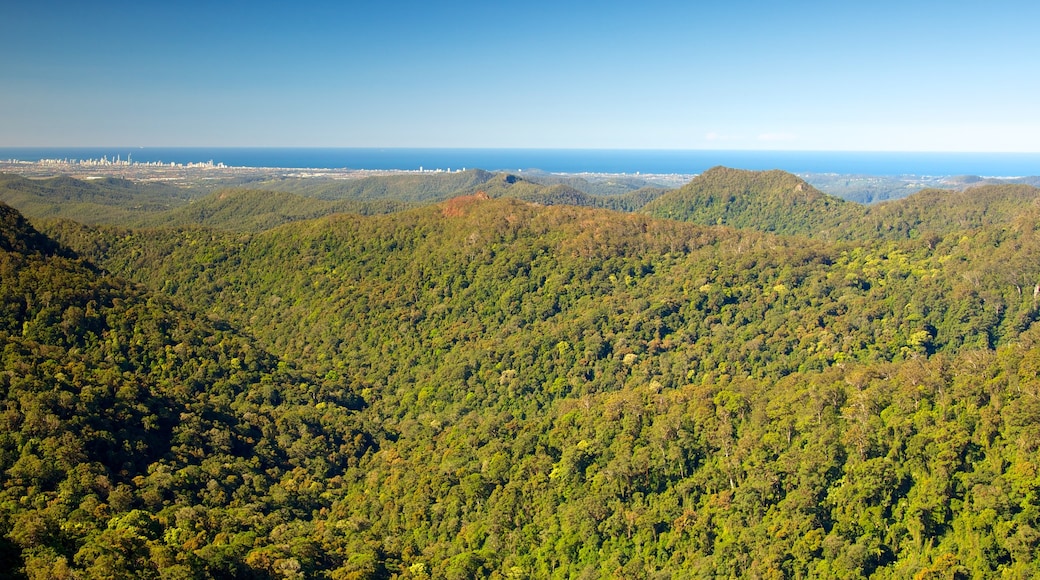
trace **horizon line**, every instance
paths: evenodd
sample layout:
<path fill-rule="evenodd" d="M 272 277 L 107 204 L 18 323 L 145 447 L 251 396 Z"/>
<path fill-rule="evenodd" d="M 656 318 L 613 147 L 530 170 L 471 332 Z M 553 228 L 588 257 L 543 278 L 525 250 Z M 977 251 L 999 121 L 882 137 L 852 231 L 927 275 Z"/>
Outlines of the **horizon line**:
<path fill-rule="evenodd" d="M 381 150 L 480 151 L 593 151 L 610 152 L 614 151 L 635 152 L 715 152 L 738 153 L 764 153 L 781 154 L 785 153 L 840 154 L 858 153 L 871 154 L 939 154 L 1040 155 L 1040 151 L 990 150 L 923 150 L 857 149 L 804 149 L 700 148 L 600 147 L 543 147 L 521 146 L 352 146 L 330 145 L 135 145 L 0 145 L 0 150 L 9 149 L 115 149 L 136 150 L 159 149 L 244 149 L 269 150 L 276 149 L 319 150 Z"/>

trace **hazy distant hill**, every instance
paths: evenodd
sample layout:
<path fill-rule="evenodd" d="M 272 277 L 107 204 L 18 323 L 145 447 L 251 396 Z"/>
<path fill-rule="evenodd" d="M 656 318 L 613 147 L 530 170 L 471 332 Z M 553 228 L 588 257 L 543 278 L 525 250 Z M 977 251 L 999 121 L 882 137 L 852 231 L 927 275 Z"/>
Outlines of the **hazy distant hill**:
<path fill-rule="evenodd" d="M 483 191 L 491 197 L 508 197 L 545 205 L 568 205 L 628 211 L 636 211 L 653 199 L 663 194 L 666 190 L 645 187 L 616 194 L 594 194 L 577 188 L 562 181 L 546 184 L 536 179 L 509 174 L 500 174 L 494 178 L 463 193 L 468 194 Z M 584 181 L 579 179 L 578 186 Z"/>
<path fill-rule="evenodd" d="M 462 172 L 376 176 L 352 180 L 292 179 L 248 184 L 251 190 L 268 192 L 268 196 L 246 194 L 242 188 L 209 194 L 212 184 L 203 189 L 186 189 L 150 182 L 136 182 L 118 179 L 88 180 L 60 177 L 40 180 L 0 174 L 0 200 L 35 218 L 67 217 L 86 223 L 105 223 L 127 225 L 199 224 L 242 229 L 270 226 L 277 222 L 321 215 L 337 211 L 350 211 L 360 213 L 378 213 L 397 210 L 418 203 L 428 203 L 478 189 L 483 183 L 496 178 L 495 174 L 479 170 Z"/>
<path fill-rule="evenodd" d="M 941 180 L 933 177 L 925 178 L 917 176 L 886 176 L 822 173 L 802 175 L 811 185 L 830 195 L 861 204 L 870 204 L 902 198 L 929 187 L 943 187 Z"/>
<path fill-rule="evenodd" d="M 9 175 L 0 176 L 0 200 L 6 200 L 34 218 L 66 217 L 90 224 L 106 223 L 137 227 L 202 226 L 241 231 L 258 231 L 289 222 L 344 212 L 366 215 L 393 212 L 450 197 L 484 192 L 491 197 L 511 197 L 544 205 L 569 205 L 644 213 L 706 225 L 724 225 L 767 232 L 834 239 L 904 238 L 990 224 L 1009 219 L 1036 195 L 1036 188 L 1026 185 L 986 185 L 984 181 L 972 181 L 972 187 L 946 190 L 926 189 L 905 198 L 864 206 L 823 194 L 799 178 L 781 171 L 757 172 L 718 167 L 712 169 L 677 190 L 643 188 L 612 195 L 592 194 L 567 184 L 589 184 L 584 180 L 558 180 L 548 184 L 511 174 L 495 174 L 478 170 L 448 174 L 420 174 L 372 177 L 352 182 L 298 182 L 312 188 L 303 193 L 268 190 L 227 189 L 201 198 L 198 193 L 169 186 L 114 179 L 83 181 L 65 177 L 37 181 Z"/>
<path fill-rule="evenodd" d="M 201 226 L 238 231 L 258 231 L 268 229 L 289 222 L 315 218 L 341 212 L 348 212 L 364 215 L 399 211 L 415 204 L 391 200 L 326 200 L 284 192 L 255 190 L 223 190 L 177 208 L 140 218 L 127 224 L 137 227 Z"/>
<path fill-rule="evenodd" d="M 914 175 L 892 176 L 817 173 L 804 175 L 805 179 L 818 189 L 832 195 L 846 200 L 864 204 L 871 204 L 904 198 L 924 189 L 945 189 L 958 190 L 983 185 L 1020 184 L 1040 186 L 1040 177 L 1004 178 L 985 178 L 970 175 L 952 176 L 918 176 Z"/>
<path fill-rule="evenodd" d="M 704 224 L 723 224 L 745 229 L 832 239 L 863 240 L 916 238 L 925 235 L 942 235 L 955 231 L 965 231 L 993 225 L 1004 225 L 1035 205 L 1040 197 L 1040 189 L 1027 185 L 978 185 L 964 189 L 924 189 L 902 198 L 864 206 L 840 200 L 817 191 L 795 176 L 780 171 L 756 172 L 715 168 L 696 178 L 687 186 L 667 193 L 647 205 L 643 211 L 652 215 Z"/>
<path fill-rule="evenodd" d="M 865 217 L 855 224 L 850 224 L 862 238 L 876 237 L 916 237 L 927 234 L 935 235 L 984 227 L 1006 225 L 1024 212 L 1036 207 L 1040 199 L 1040 188 L 1028 185 L 1002 184 L 998 185 L 980 185 L 960 190 L 930 189 L 920 191 L 908 197 L 867 207 Z"/>
<path fill-rule="evenodd" d="M 1033 176 L 1014 178 L 1002 178 L 990 177 L 986 178 L 972 175 L 961 175 L 948 177 L 942 180 L 942 188 L 963 189 L 984 185 L 1018 184 L 1025 185 L 1040 186 L 1040 176 Z"/>
<path fill-rule="evenodd" d="M 354 200 L 359 201 L 387 199 L 404 202 L 424 202 L 439 201 L 475 188 L 495 178 L 496 174 L 478 169 L 446 173 L 410 173 L 398 175 L 385 175 L 343 180 L 314 178 L 300 179 L 287 179 L 254 183 L 249 184 L 249 188 L 281 191 L 328 200 Z"/>
<path fill-rule="evenodd" d="M 285 192 L 258 190 L 223 190 L 177 208 L 126 221 L 123 224 L 138 227 L 154 227 L 194 225 L 241 231 L 259 231 L 292 221 L 311 219 L 336 213 L 351 213 L 366 215 L 394 212 L 417 206 L 421 202 L 404 202 L 395 197 L 364 199 L 324 199 Z M 663 192 L 663 190 L 641 189 L 618 195 L 591 195 L 562 184 L 544 185 L 503 173 L 453 194 L 469 195 L 481 192 L 494 197 L 511 197 L 544 205 L 568 205 L 634 211 Z"/>
<path fill-rule="evenodd" d="M 841 227 L 861 216 L 863 212 L 862 206 L 824 194 L 796 176 L 779 170 L 761 172 L 715 167 L 695 178 L 686 186 L 666 193 L 644 206 L 641 211 L 654 216 L 707 225 L 724 225 L 781 234 L 796 234 L 833 239 L 842 237 Z"/>
<path fill-rule="evenodd" d="M 562 184 L 591 195 L 600 196 L 619 196 L 639 190 L 648 188 L 657 189 L 671 189 L 675 186 L 684 184 L 674 178 L 662 179 L 649 179 L 641 177 L 612 175 L 565 175 L 531 172 L 523 172 L 523 178 L 545 185 L 551 185 Z"/>
<path fill-rule="evenodd" d="M 175 187 L 158 183 L 145 183 L 113 178 L 94 180 L 81 180 L 68 177 L 58 177 L 46 179 L 31 179 L 9 174 L 0 174 L 0 201 L 17 208 L 23 213 L 35 217 L 71 217 L 85 223 L 116 223 L 139 216 L 166 210 L 185 204 L 191 199 L 203 194 L 199 191 Z"/>

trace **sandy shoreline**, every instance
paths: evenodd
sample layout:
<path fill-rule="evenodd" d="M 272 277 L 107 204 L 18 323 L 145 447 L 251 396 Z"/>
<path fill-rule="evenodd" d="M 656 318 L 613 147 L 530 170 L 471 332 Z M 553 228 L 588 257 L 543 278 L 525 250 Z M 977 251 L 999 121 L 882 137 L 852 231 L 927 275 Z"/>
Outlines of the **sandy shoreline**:
<path fill-rule="evenodd" d="M 450 173 L 459 173 L 464 170 L 413 170 L 302 168 L 248 167 L 203 164 L 185 164 L 162 165 L 145 163 L 121 164 L 86 164 L 74 162 L 1 160 L 0 173 L 10 173 L 32 178 L 46 178 L 64 176 L 86 179 L 118 178 L 146 182 L 160 182 L 178 185 L 200 184 L 209 181 L 243 180 L 247 181 L 285 179 L 319 179 L 346 180 L 380 176 L 405 175 L 444 175 Z M 541 177 L 546 175 L 576 177 L 591 180 L 604 180 L 614 178 L 638 179 L 665 185 L 678 186 L 691 180 L 697 174 L 661 174 L 599 173 L 583 172 L 579 173 L 538 173 Z"/>

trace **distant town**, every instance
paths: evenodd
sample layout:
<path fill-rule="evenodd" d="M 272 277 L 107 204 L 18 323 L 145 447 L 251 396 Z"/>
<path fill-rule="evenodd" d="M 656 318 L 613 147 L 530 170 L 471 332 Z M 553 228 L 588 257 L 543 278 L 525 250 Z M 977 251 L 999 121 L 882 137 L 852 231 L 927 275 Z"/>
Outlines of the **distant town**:
<path fill-rule="evenodd" d="M 112 177 L 142 181 L 183 184 L 222 180 L 253 180 L 299 178 L 354 179 L 384 175 L 427 174 L 443 174 L 464 172 L 468 168 L 428 168 L 422 165 L 415 169 L 398 169 L 290 168 L 230 166 L 213 160 L 184 163 L 156 161 L 135 161 L 130 154 L 125 159 L 118 155 L 113 158 L 107 156 L 86 159 L 64 158 L 50 158 L 33 161 L 13 159 L 0 160 L 0 173 L 9 173 L 38 178 L 54 177 L 63 175 L 84 179 L 99 179 Z M 650 180 L 663 185 L 678 187 L 693 178 L 695 174 L 583 173 L 568 174 L 588 178 L 635 177 Z M 527 174 L 522 170 L 517 169 L 517 174 Z"/>
<path fill-rule="evenodd" d="M 155 161 L 134 161 L 130 154 L 124 159 L 118 155 L 114 158 L 104 157 L 87 159 L 41 159 L 37 161 L 29 161 L 12 159 L 0 160 L 0 173 L 10 173 L 39 178 L 52 177 L 62 175 L 86 179 L 97 179 L 113 177 L 142 181 L 165 182 L 176 184 L 209 180 L 246 179 L 305 178 L 355 179 L 370 176 L 415 173 L 445 173 L 443 169 L 390 170 L 326 169 L 254 167 L 229 166 L 212 160 L 186 163 Z"/>
<path fill-rule="evenodd" d="M 41 159 L 37 163 L 41 165 L 65 167 L 71 166 L 86 167 L 127 167 L 136 166 L 140 167 L 207 168 L 225 168 L 224 163 L 216 163 L 212 161 L 183 164 L 173 162 L 165 163 L 161 161 L 143 162 L 133 162 L 131 153 L 127 157 L 124 161 L 119 154 L 115 159 L 109 159 L 106 155 L 99 159 Z"/>

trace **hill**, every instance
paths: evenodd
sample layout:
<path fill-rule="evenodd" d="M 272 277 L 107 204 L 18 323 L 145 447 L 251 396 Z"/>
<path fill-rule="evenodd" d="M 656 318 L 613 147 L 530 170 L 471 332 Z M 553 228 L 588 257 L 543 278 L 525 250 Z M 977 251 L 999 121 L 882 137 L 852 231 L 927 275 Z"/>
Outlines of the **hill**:
<path fill-rule="evenodd" d="M 57 177 L 46 179 L 31 179 L 9 174 L 0 174 L 0 202 L 18 208 L 21 213 L 37 218 L 60 217 L 74 218 L 84 223 L 126 223 L 141 216 L 163 211 L 186 204 L 190 200 L 203 194 L 201 189 L 187 189 L 164 185 L 160 183 L 145 183 L 113 178 L 86 181 L 67 177 Z"/>
<path fill-rule="evenodd" d="M 992 177 L 983 177 L 972 175 L 960 175 L 947 177 L 943 180 L 944 188 L 948 187 L 952 189 L 964 189 L 984 185 L 1006 185 L 1010 184 L 1029 185 L 1040 187 L 1040 176 L 1031 176 L 1010 178 Z"/>
<path fill-rule="evenodd" d="M 896 237 L 901 238 L 942 235 L 957 231 L 973 230 L 990 226 L 1005 226 L 1024 213 L 1031 211 L 1040 201 L 1040 188 L 1028 185 L 1001 184 L 997 185 L 981 185 L 962 190 L 926 189 L 902 199 L 875 205 L 867 208 L 864 220 L 858 224 L 850 224 L 850 228 L 857 229 L 860 237 Z"/>
<path fill-rule="evenodd" d="M 650 302 L 717 300 L 744 313 L 730 320 L 733 337 L 750 339 L 747 317 L 775 307 L 786 316 L 803 317 L 846 337 L 849 343 L 813 353 L 797 350 L 771 363 L 781 374 L 850 357 L 865 361 L 898 360 L 913 333 L 928 330 L 930 351 L 956 349 L 966 343 L 991 347 L 1011 339 L 1035 317 L 1034 305 L 1021 293 L 1039 267 L 1013 268 L 1009 265 L 1030 259 L 1029 230 L 976 232 L 967 244 L 960 231 L 942 238 L 899 245 L 881 241 L 856 247 L 823 245 L 796 238 L 784 238 L 748 231 L 702 227 L 578 207 L 541 207 L 510 199 L 467 201 L 465 215 L 447 220 L 438 205 L 385 216 L 340 215 L 294 224 L 247 237 L 195 229 L 179 230 L 83 232 L 71 226 L 53 233 L 110 270 L 158 288 L 173 283 L 183 300 L 206 308 L 262 339 L 268 338 L 275 351 L 301 361 L 309 360 L 304 350 L 283 352 L 287 331 L 278 327 L 290 324 L 313 341 L 327 337 L 341 345 L 346 329 L 327 325 L 358 321 L 329 309 L 371 303 L 374 296 L 397 296 L 403 287 L 415 289 L 407 306 L 429 313 L 442 310 L 425 276 L 452 279 L 468 297 L 461 307 L 483 311 L 477 296 L 505 296 L 511 271 L 499 272 L 508 263 L 526 278 L 551 279 L 553 272 L 583 272 L 574 286 L 574 300 L 617 289 L 633 304 L 640 302 L 624 284 L 634 284 Z M 695 308 L 678 323 L 655 322 L 665 327 L 682 327 L 713 353 L 688 355 L 707 371 L 721 363 L 743 365 L 754 354 L 719 340 L 707 326 L 693 333 L 693 326 L 720 322 L 702 317 Z M 852 321 L 847 314 L 853 304 L 864 305 L 875 302 L 869 318 Z M 768 335 L 799 326 L 791 321 L 772 320 Z M 981 328 L 965 322 L 986 312 L 999 313 Z M 293 313 L 284 313 L 280 300 L 268 305 L 272 296 L 292 296 Z M 551 300 L 553 315 L 563 313 L 559 291 Z M 332 358 L 338 347 L 330 345 L 313 351 Z M 908 319 L 903 308 L 919 308 L 919 316 Z M 543 254 L 542 270 L 535 275 L 533 261 Z M 102 246 L 90 246 L 84 239 L 104 238 Z M 659 285 L 643 289 L 637 282 L 655 280 Z M 279 256 L 277 269 L 268 265 L 271 256 Z M 382 336 L 395 336 L 397 331 L 387 327 Z M 516 295 L 531 301 L 530 289 Z M 531 320 L 516 320 L 517 326 L 531 326 Z M 956 276 L 976 278 L 969 285 Z M 567 311 L 576 320 L 583 311 Z M 607 286 L 589 283 L 590 276 Z M 816 295 L 802 296 L 811 287 Z M 647 271 L 657 275 L 643 281 Z M 877 341 L 886 334 L 892 342 Z"/>
<path fill-rule="evenodd" d="M 222 190 L 205 197 L 194 200 L 180 207 L 140 218 L 130 223 L 136 227 L 161 227 L 200 226 L 237 231 L 260 231 L 293 221 L 305 220 L 342 212 L 358 213 L 362 215 L 398 211 L 412 204 L 390 200 L 371 200 L 367 201 L 345 200 L 336 201 L 320 199 L 282 192 L 257 190 Z"/>
<path fill-rule="evenodd" d="M 525 577 L 1028 577 L 1039 572 L 1040 508 L 1036 470 L 1040 430 L 1039 209 L 1027 203 L 1008 221 L 954 227 L 933 236 L 834 242 L 570 206 L 548 206 L 476 193 L 387 215 L 336 214 L 248 233 L 193 227 L 138 230 L 49 221 L 44 231 L 108 273 L 90 273 L 139 293 L 118 303 L 171 319 L 160 324 L 139 313 L 101 344 L 84 343 L 78 352 L 120 365 L 116 345 L 128 362 L 119 378 L 133 384 L 139 358 L 160 373 L 146 392 L 175 393 L 171 409 L 190 398 L 202 419 L 177 423 L 176 452 L 147 443 L 123 479 L 127 495 L 97 501 L 140 511 L 115 521 L 93 503 L 80 508 L 100 521 L 70 536 L 83 515 L 70 511 L 46 512 L 50 495 L 22 505 L 19 487 L 0 506 L 26 520 L 3 519 L 10 553 L 89 576 L 94 562 L 133 562 L 142 573 L 206 577 L 494 578 Z M 5 293 L 5 304 L 44 304 L 43 289 L 65 287 L 50 276 Z M 66 315 L 34 316 L 30 330 L 62 336 Z M 200 334 L 186 339 L 150 335 L 180 328 L 182 315 L 194 312 Z M 100 411 L 86 408 L 24 425 L 64 425 Z M 26 446 L 40 462 L 58 454 L 25 436 Z M 222 453 L 222 433 L 256 440 Z M 12 363 L 1 376 L 13 381 L 23 368 Z M 34 401 L 21 390 L 8 406 Z M 27 318 L 9 324 L 12 342 Z"/>
<path fill-rule="evenodd" d="M 556 184 L 535 188 L 529 191 L 521 191 L 517 188 L 505 191 L 502 195 L 545 205 L 569 205 L 593 208 L 598 208 L 630 212 L 638 211 L 649 202 L 664 194 L 666 190 L 655 188 L 645 188 L 614 195 L 593 195 L 564 184 Z"/>
<path fill-rule="evenodd" d="M 665 190 L 651 188 L 635 189 L 622 187 L 626 192 L 615 195 L 593 195 L 560 183 L 545 184 L 508 174 L 494 174 L 479 170 L 461 172 L 376 176 L 353 180 L 291 179 L 251 183 L 249 188 L 225 188 L 209 194 L 167 186 L 114 179 L 84 181 L 68 177 L 34 180 L 13 176 L 3 176 L 0 180 L 0 198 L 35 218 L 70 218 L 88 224 L 115 224 L 137 227 L 203 226 L 240 231 L 264 230 L 287 222 L 345 212 L 362 214 L 389 213 L 418 205 L 483 191 L 493 196 L 508 196 L 549 205 L 566 204 L 634 211 Z M 576 180 L 595 189 L 588 181 Z"/>
<path fill-rule="evenodd" d="M 100 272 L 32 229 L 15 211 L 0 203 L 0 397 L 4 426 L 0 439 L 0 572 L 4 578 L 60 578 L 72 575 L 88 578 L 161 577 L 232 577 L 264 573 L 264 568 L 245 564 L 252 556 L 276 564 L 292 556 L 273 545 L 270 533 L 281 521 L 309 521 L 316 492 L 295 492 L 296 479 L 335 477 L 365 452 L 369 440 L 351 416 L 361 400 L 339 383 L 300 375 L 225 324 L 188 311 L 160 295 Z M 343 408 L 334 420 L 311 404 L 317 397 L 326 402 L 322 409 Z"/>
<path fill-rule="evenodd" d="M 556 174 L 533 172 L 523 172 L 524 179 L 545 185 L 564 185 L 591 195 L 602 197 L 621 196 L 640 190 L 649 189 L 656 189 L 667 190 L 685 184 L 686 180 L 678 176 L 651 176 L 647 177 L 626 175 L 602 174 L 586 174 L 578 175 Z"/>
<path fill-rule="evenodd" d="M 250 183 L 248 188 L 287 192 L 327 200 L 352 200 L 356 201 L 391 200 L 402 202 L 426 202 L 441 201 L 466 191 L 478 189 L 497 175 L 480 169 L 471 170 L 441 173 L 435 172 L 372 176 L 358 179 L 341 180 L 331 179 L 284 179 Z"/>
<path fill-rule="evenodd" d="M 760 231 L 840 240 L 891 240 L 942 236 L 954 232 L 1006 225 L 1035 206 L 1040 198 L 1040 188 L 1022 184 L 985 184 L 963 189 L 923 189 L 902 198 L 864 206 L 839 200 L 817 191 L 794 175 L 778 171 L 754 172 L 715 167 L 682 188 L 664 194 L 644 206 L 641 211 L 652 215 L 707 225 L 716 224 Z"/>
<path fill-rule="evenodd" d="M 202 225 L 240 230 L 263 229 L 285 222 L 345 211 L 364 214 L 394 211 L 420 203 L 427 203 L 478 190 L 483 184 L 497 177 L 480 169 L 462 172 L 372 176 L 354 180 L 312 179 L 286 179 L 248 183 L 248 190 L 241 187 L 224 188 L 212 193 L 216 185 L 207 183 L 193 188 L 183 188 L 149 182 L 137 182 L 114 178 L 83 180 L 67 177 L 36 179 L 0 174 L 0 201 L 35 219 L 69 218 L 87 224 L 114 224 L 147 227 L 169 225 Z"/>
<path fill-rule="evenodd" d="M 9 206 L 0 203 L 0 251 L 18 254 L 35 254 L 56 255 L 62 253 L 62 248 L 52 240 L 36 231 L 21 214 Z"/>
<path fill-rule="evenodd" d="M 610 194 L 591 193 L 587 190 L 575 186 L 590 185 L 586 180 L 546 179 L 543 175 L 532 178 L 528 176 L 521 177 L 513 174 L 503 173 L 478 186 L 459 193 L 464 195 L 482 191 L 492 197 L 507 197 L 544 205 L 567 205 L 623 211 L 636 211 L 650 201 L 664 193 L 664 189 L 653 188 L 627 189 L 624 193 Z M 598 191 L 599 187 L 589 186 L 590 191 Z"/>
<path fill-rule="evenodd" d="M 237 231 L 262 231 L 289 222 L 316 218 L 337 213 L 350 213 L 366 215 L 397 212 L 420 204 L 416 202 L 399 201 L 394 197 L 358 200 L 354 199 L 329 200 L 276 191 L 256 190 L 229 190 L 220 191 L 177 208 L 129 220 L 124 224 L 136 227 L 163 227 L 200 226 Z M 638 190 L 615 196 L 594 196 L 560 184 L 546 186 L 510 175 L 501 175 L 457 193 L 471 195 L 480 192 L 498 197 L 509 197 L 546 205 L 570 205 L 625 210 L 634 210 L 662 192 L 658 190 Z"/>
<path fill-rule="evenodd" d="M 842 236 L 842 228 L 847 222 L 857 220 L 862 213 L 862 207 L 822 193 L 798 177 L 782 171 L 755 172 L 719 167 L 715 167 L 695 178 L 686 186 L 662 195 L 641 209 L 649 215 L 706 225 L 723 225 L 789 235 L 802 235 L 836 240 Z"/>

